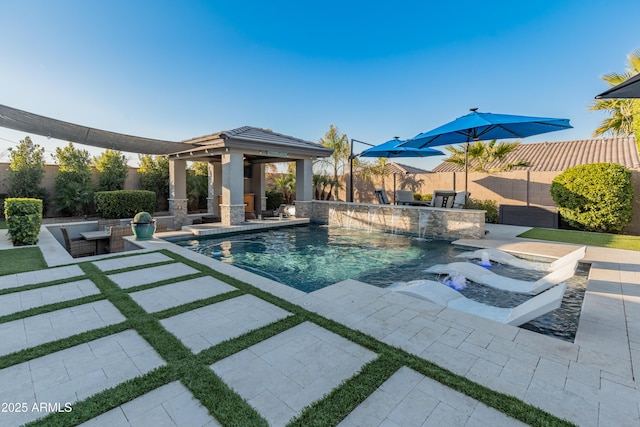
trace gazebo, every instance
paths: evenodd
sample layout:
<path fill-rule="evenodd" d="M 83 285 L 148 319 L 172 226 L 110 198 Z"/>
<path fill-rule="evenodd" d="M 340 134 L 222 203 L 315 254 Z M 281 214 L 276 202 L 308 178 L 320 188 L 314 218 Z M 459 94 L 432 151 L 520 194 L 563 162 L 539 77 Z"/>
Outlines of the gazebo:
<path fill-rule="evenodd" d="M 202 161 L 208 163 L 209 190 L 208 197 L 208 212 L 220 215 L 223 225 L 234 225 L 245 221 L 245 206 L 254 206 L 258 212 L 266 209 L 265 182 L 264 164 L 268 163 L 290 161 L 296 161 L 296 215 L 306 217 L 313 196 L 312 173 L 312 163 L 316 158 L 329 156 L 333 150 L 312 142 L 277 133 L 267 129 L 245 126 L 233 130 L 221 132 L 185 141 L 183 150 L 169 154 L 170 164 L 170 209 L 174 216 L 174 221 L 180 222 L 186 213 L 187 204 L 186 191 L 186 161 Z"/>
<path fill-rule="evenodd" d="M 208 213 L 220 215 L 222 225 L 237 225 L 245 221 L 245 204 L 259 211 L 266 209 L 264 163 L 296 161 L 296 215 L 303 217 L 308 216 L 313 194 L 312 177 L 312 163 L 316 158 L 329 156 L 333 150 L 316 143 L 277 133 L 270 130 L 246 126 L 179 142 L 152 139 L 121 134 L 69 123 L 0 105 L 0 126 L 53 138 L 96 147 L 144 154 L 165 155 L 170 158 L 170 183 L 169 206 L 176 229 L 184 225 L 187 213 L 186 172 L 187 161 L 200 161 L 208 163 Z"/>

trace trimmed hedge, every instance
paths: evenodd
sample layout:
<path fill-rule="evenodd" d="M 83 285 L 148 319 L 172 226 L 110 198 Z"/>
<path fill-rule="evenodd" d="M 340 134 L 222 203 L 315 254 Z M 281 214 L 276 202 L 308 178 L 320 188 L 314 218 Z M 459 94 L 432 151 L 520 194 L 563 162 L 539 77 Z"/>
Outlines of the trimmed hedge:
<path fill-rule="evenodd" d="M 582 230 L 600 232 L 612 232 L 621 231 L 632 219 L 633 187 L 631 180 L 631 172 L 619 164 L 611 163 L 595 163 L 575 166 L 558 175 L 551 184 L 551 194 L 563 219 L 571 226 Z"/>
<path fill-rule="evenodd" d="M 14 246 L 31 245 L 36 244 L 38 240 L 38 236 L 42 222 L 43 201 L 39 199 L 27 198 L 7 198 L 4 202 L 5 209 L 4 213 L 7 223 L 8 233 Z"/>
<path fill-rule="evenodd" d="M 144 211 L 151 212 L 155 212 L 156 200 L 156 195 L 154 191 L 138 190 L 118 190 L 116 191 L 108 191 L 96 192 L 94 196 L 94 200 L 96 212 L 100 217 L 110 219 L 133 217 L 136 213 Z"/>

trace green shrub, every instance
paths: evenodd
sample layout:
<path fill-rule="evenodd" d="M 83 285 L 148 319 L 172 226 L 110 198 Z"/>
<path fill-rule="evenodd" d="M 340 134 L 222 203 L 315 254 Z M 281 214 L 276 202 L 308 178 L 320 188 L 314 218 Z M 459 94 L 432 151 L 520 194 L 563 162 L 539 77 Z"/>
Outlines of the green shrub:
<path fill-rule="evenodd" d="M 42 215 L 43 205 L 42 200 L 29 198 L 6 198 L 4 204 L 5 208 L 4 213 L 7 219 L 8 233 L 12 241 L 15 246 L 30 245 L 37 243 L 40 229 L 42 222 Z"/>
<path fill-rule="evenodd" d="M 282 192 L 275 190 L 267 190 L 266 193 L 267 200 L 266 201 L 266 206 L 267 210 L 274 210 L 278 209 L 281 204 L 284 203 L 284 195 Z"/>
<path fill-rule="evenodd" d="M 156 195 L 153 191 L 139 190 L 120 190 L 114 191 L 96 192 L 94 198 L 96 213 L 103 218 L 128 218 L 133 217 L 136 213 L 145 211 L 154 212 L 156 204 Z"/>
<path fill-rule="evenodd" d="M 413 193 L 413 196 L 414 200 L 419 201 L 425 201 L 429 202 L 432 200 L 433 194 L 430 193 L 428 194 Z"/>
<path fill-rule="evenodd" d="M 485 223 L 498 223 L 499 218 L 498 207 L 497 202 L 493 200 L 486 200 L 470 199 L 469 202 L 470 207 L 473 209 L 486 211 L 485 218 Z"/>
<path fill-rule="evenodd" d="M 563 219 L 571 226 L 582 230 L 604 232 L 614 232 L 622 230 L 631 220 L 632 215 L 633 189 L 630 171 L 618 164 L 612 163 L 595 163 L 576 166 L 568 169 L 556 177 L 551 184 L 551 194 Z"/>

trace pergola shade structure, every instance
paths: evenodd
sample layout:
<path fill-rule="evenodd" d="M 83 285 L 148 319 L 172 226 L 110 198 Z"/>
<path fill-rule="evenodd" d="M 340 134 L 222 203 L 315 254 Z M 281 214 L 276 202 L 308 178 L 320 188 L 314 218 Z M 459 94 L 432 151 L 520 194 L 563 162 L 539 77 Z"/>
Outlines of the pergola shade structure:
<path fill-rule="evenodd" d="M 224 225 L 234 225 L 245 221 L 245 193 L 254 194 L 256 210 L 266 208 L 264 163 L 296 161 L 296 211 L 304 213 L 304 203 L 312 201 L 312 162 L 315 158 L 328 156 L 334 151 L 316 143 L 258 128 L 247 126 L 179 142 L 153 139 L 122 134 L 69 123 L 0 105 L 0 126 L 12 129 L 91 146 L 136 153 L 168 156 L 170 160 L 170 189 L 169 206 L 174 218 L 174 225 L 178 228 L 184 224 L 187 212 L 186 179 L 186 161 L 203 161 L 209 164 L 209 183 L 208 212 L 219 215 Z"/>

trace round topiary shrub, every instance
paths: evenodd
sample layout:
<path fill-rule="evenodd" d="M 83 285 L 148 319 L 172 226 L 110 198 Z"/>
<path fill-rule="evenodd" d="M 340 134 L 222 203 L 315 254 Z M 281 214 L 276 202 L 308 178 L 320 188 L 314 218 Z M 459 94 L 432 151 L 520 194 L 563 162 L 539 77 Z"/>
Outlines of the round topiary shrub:
<path fill-rule="evenodd" d="M 631 172 L 619 164 L 611 163 L 595 163 L 576 166 L 568 169 L 556 177 L 551 184 L 551 194 L 563 219 L 570 225 L 581 230 L 603 232 L 618 232 L 630 223 L 632 217 L 633 189 L 631 178 Z"/>
<path fill-rule="evenodd" d="M 134 216 L 133 223 L 136 224 L 145 224 L 152 223 L 153 219 L 151 215 L 147 212 L 139 212 Z"/>

